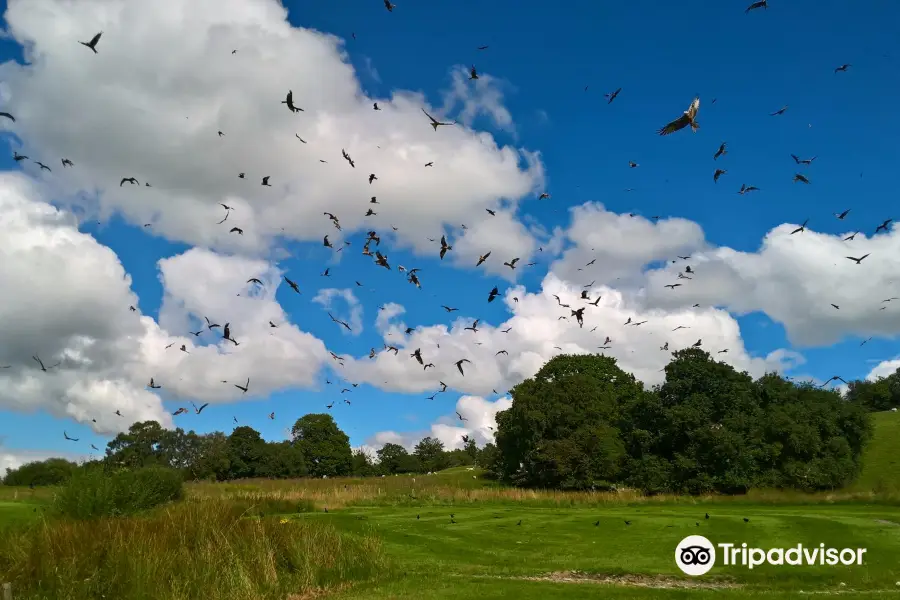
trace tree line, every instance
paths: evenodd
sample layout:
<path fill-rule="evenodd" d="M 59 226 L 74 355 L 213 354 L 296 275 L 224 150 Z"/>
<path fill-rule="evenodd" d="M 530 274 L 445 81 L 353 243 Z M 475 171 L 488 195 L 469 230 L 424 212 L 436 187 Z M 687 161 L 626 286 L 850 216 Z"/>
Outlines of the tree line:
<path fill-rule="evenodd" d="M 463 449 L 447 450 L 441 441 L 432 437 L 422 438 L 411 453 L 400 444 L 386 443 L 373 457 L 360 449 L 352 450 L 348 437 L 328 414 L 308 414 L 298 419 L 291 429 L 291 441 L 266 441 L 254 428 L 239 425 L 228 435 L 222 432 L 200 434 L 178 428 L 169 431 L 155 421 L 138 422 L 109 442 L 104 458 L 86 462 L 86 467 L 102 466 L 117 470 L 162 466 L 180 471 L 185 479 L 225 481 L 248 478 L 279 478 L 354 476 L 360 477 L 436 471 L 456 466 L 472 465 L 490 455 L 492 445 L 480 449 L 468 438 Z M 8 469 L 3 484 L 20 486 L 37 485 L 56 485 L 69 479 L 74 471 L 82 467 L 73 462 L 58 457 L 26 464 L 16 469 Z"/>
<path fill-rule="evenodd" d="M 767 487 L 812 490 L 836 489 L 852 481 L 860 471 L 863 448 L 873 433 L 868 413 L 900 406 L 900 371 L 876 381 L 852 381 L 844 398 L 836 391 L 767 374 L 757 380 L 693 348 L 673 353 L 663 384 L 649 388 L 617 366 L 615 359 L 599 355 L 560 355 L 551 360 L 534 376 L 512 388 L 512 408 L 498 413 L 495 441 L 480 448 L 468 437 L 462 449 L 447 450 L 440 440 L 426 436 L 410 452 L 400 444 L 387 443 L 372 456 L 350 447 L 349 439 L 329 414 L 308 414 L 295 421 L 289 441 L 266 441 L 252 427 L 238 426 L 229 434 L 164 429 L 155 421 L 136 423 L 108 443 L 105 457 L 96 462 L 116 469 L 162 466 L 180 470 L 186 479 L 223 481 L 246 478 L 357 477 L 429 472 L 460 465 L 479 465 L 492 477 L 509 485 L 563 489 L 612 489 L 629 486 L 650 493 L 743 493 L 752 488 Z M 65 480 L 78 465 L 62 459 L 50 459 L 7 471 L 6 485 L 51 485 Z"/>

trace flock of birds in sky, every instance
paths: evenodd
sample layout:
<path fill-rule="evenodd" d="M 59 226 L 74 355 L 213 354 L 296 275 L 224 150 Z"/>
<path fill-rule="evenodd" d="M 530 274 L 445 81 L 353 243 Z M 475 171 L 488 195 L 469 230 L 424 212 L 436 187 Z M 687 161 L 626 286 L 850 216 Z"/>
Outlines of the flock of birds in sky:
<path fill-rule="evenodd" d="M 557 319 L 566 320 L 573 318 L 580 328 L 585 327 L 585 312 L 589 304 L 597 308 L 601 297 L 591 298 L 588 291 L 593 283 L 586 285 L 580 295 L 569 302 L 581 302 L 582 306 L 574 307 L 555 294 L 558 307 L 564 311 Z M 689 127 L 693 133 L 701 127 L 698 118 L 701 104 L 699 97 L 695 97 L 683 113 L 660 128 L 657 132 L 659 136 L 668 136 Z M 367 233 L 362 245 L 362 255 L 372 258 L 376 267 L 393 270 L 388 258 L 379 248 L 381 239 L 376 231 L 372 230 Z M 206 325 L 188 333 L 198 338 L 207 331 L 212 332 L 220 330 L 222 339 L 227 340 L 237 347 L 241 344 L 235 338 L 228 321 L 223 325 L 204 317 Z M 695 269 L 685 263 L 684 269 L 678 273 L 677 280 L 664 286 L 673 290 L 688 283 L 695 275 Z M 439 238 L 427 238 L 435 244 L 435 252 L 441 260 L 454 249 L 444 234 Z M 424 370 L 435 367 L 434 363 L 428 361 L 428 349 L 416 348 L 409 356 L 409 360 L 417 361 Z M 407 269 L 399 264 L 397 269 L 409 283 L 421 289 L 421 282 L 419 278 L 420 268 Z M 437 135 L 440 127 L 458 125 L 455 121 L 446 122 L 436 119 L 423 108 L 423 127 L 427 122 Z M 292 113 L 301 113 L 305 110 L 297 105 L 293 93 L 289 89 L 284 100 L 279 101 Z M 716 166 L 728 153 L 727 144 L 722 142 L 711 156 Z M 805 158 L 790 154 L 798 169 L 812 166 L 817 157 Z M 102 31 L 88 41 L 78 41 L 97 55 Z M 329 239 L 329 235 L 324 235 L 323 246 L 339 253 L 352 244 L 346 240 L 336 248 Z M 468 365 L 474 366 L 470 359 L 463 357 L 456 361 L 455 365 L 461 376 L 465 376 Z M 45 374 L 60 366 L 60 362 L 47 366 L 39 356 L 35 355 L 33 359 Z M 366 217 L 378 215 L 373 207 L 380 205 L 377 194 L 370 197 Z M 337 231 L 342 231 L 339 217 L 329 212 L 322 213 Z M 794 182 L 810 185 L 811 181 L 808 175 L 798 171 L 793 176 Z M 351 324 L 328 313 L 330 319 L 338 326 L 352 332 Z M 245 395 L 251 390 L 251 380 L 247 378 L 245 383 L 231 383 Z M 767 8 L 767 0 L 759 0 L 748 6 L 746 12 Z M 301 293 L 300 284 L 283 274 L 284 281 L 297 294 Z M 616 100 L 622 91 L 622 87 L 604 95 L 609 105 Z M 340 153 L 351 169 L 356 169 L 356 162 L 343 148 Z M 887 232 L 893 219 L 887 219 L 875 228 L 874 233 Z M 718 183 L 720 178 L 728 173 L 727 169 L 716 167 L 713 173 L 713 182 Z M 225 224 L 234 208 L 225 204 L 221 204 L 225 212 L 223 217 L 217 224 Z M 137 186 L 141 184 L 133 175 L 121 178 L 120 187 L 127 183 Z M 742 184 L 738 193 L 742 195 L 759 190 L 757 186 Z M 375 172 L 367 174 L 367 179 L 373 190 L 377 190 L 378 177 Z M 501 294 L 495 285 L 486 296 L 487 303 L 492 302 Z M 847 259 L 861 265 L 870 254 L 859 256 L 847 255 Z M 440 393 L 446 392 L 448 385 L 439 380 L 440 389 L 427 399 L 433 400 Z M 489 251 L 479 257 L 475 266 L 479 267 L 491 258 Z M 397 354 L 401 351 L 397 346 L 384 344 L 383 351 Z M 513 270 L 518 267 L 519 257 L 502 264 Z M 633 321 L 630 317 L 623 325 L 639 327 L 648 321 Z M 803 234 L 807 228 L 808 219 L 790 234 Z M 848 209 L 838 213 L 834 213 L 834 217 L 843 221 L 851 213 Z M 345 359 L 331 351 L 331 356 L 338 366 L 343 366 Z M 787 105 L 769 114 L 773 117 L 783 115 L 789 109 Z M 479 322 L 478 318 L 465 329 L 477 334 Z M 612 339 L 607 335 L 604 342 L 598 349 L 611 349 Z M 845 64 L 834 68 L 835 74 L 845 72 L 853 65 Z M 61 158 L 62 168 L 74 167 L 75 163 L 67 158 Z M 351 392 L 358 384 L 352 383 L 341 389 L 341 395 Z M 13 158 L 17 163 L 30 158 L 15 151 Z M 252 277 L 246 284 L 263 287 L 263 281 Z M 470 80 L 478 79 L 479 74 L 473 65 L 469 72 Z M 260 185 L 271 187 L 270 176 L 262 176 Z M 174 412 L 175 417 L 191 412 L 182 406 Z M 241 227 L 232 226 L 229 231 L 237 235 L 245 233 Z M 148 387 L 155 390 L 162 387 L 151 377 Z M 887 309 L 887 303 L 900 299 L 893 297 L 883 300 L 881 310 Z M 194 412 L 199 415 L 209 404 L 198 407 L 192 403 Z M 388 0 L 384 0 L 385 9 L 392 11 L 396 6 Z M 41 170 L 52 171 L 51 166 L 35 161 Z M 7 112 L 0 112 L 0 116 L 16 121 L 14 116 Z M 550 199 L 551 195 L 545 191 L 539 195 L 539 200 Z M 447 314 L 457 311 L 454 307 L 442 305 Z M 823 385 L 835 381 L 845 381 L 839 376 L 834 376 Z M 376 358 L 378 352 L 373 347 L 369 353 L 369 358 Z M 64 438 L 77 443 L 79 438 L 72 438 L 64 431 Z M 859 231 L 843 239 L 851 243 Z M 190 353 L 185 344 L 181 344 L 179 350 L 186 353 Z M 416 328 L 410 327 L 405 330 L 406 335 L 411 335 Z M 664 351 L 669 351 L 669 341 L 659 348 Z M 331 268 L 326 268 L 322 275 L 331 276 Z M 679 256 L 677 260 L 688 261 L 690 256 Z M 507 350 L 499 350 L 496 355 L 508 355 Z M 381 110 L 376 101 L 373 105 L 374 112 Z M 279 325 L 270 321 L 269 328 L 276 329 Z M 294 134 L 303 144 L 308 143 L 298 134 Z M 240 172 L 237 177 L 244 180 L 247 174 Z M 692 347 L 702 347 L 701 338 Z M 638 168 L 638 164 L 630 161 L 630 168 Z M 490 216 L 494 216 L 496 211 L 485 209 Z M 481 46 L 476 49 L 483 52 L 489 46 Z M 500 331 L 505 334 L 510 333 L 511 327 Z M 275 420 L 275 412 L 268 414 L 270 419 Z M 225 136 L 225 132 L 217 131 L 219 138 Z M 433 167 L 433 162 L 427 162 L 424 167 Z M 595 259 L 586 264 L 585 268 L 595 263 Z M 831 304 L 836 311 L 841 308 L 836 304 Z M 687 327 L 679 325 L 673 332 Z M 457 412 L 460 421 L 467 420 Z M 345 398 L 344 402 L 350 406 L 351 401 Z M 333 401 L 325 407 L 332 409 Z M 151 187 L 150 183 L 145 181 L 144 186 Z M 661 217 L 655 216 L 651 220 L 656 221 Z M 525 265 L 530 267 L 536 264 L 532 262 Z M 355 281 L 356 285 L 362 287 L 362 283 Z M 718 353 L 729 352 L 726 348 Z M 326 384 L 332 384 L 331 380 L 326 380 Z M 116 414 L 121 417 L 121 412 L 117 410 Z M 132 305 L 130 311 L 137 311 Z M 174 346 L 174 342 L 165 348 Z M 512 298 L 517 303 L 519 298 Z M 96 446 L 90 446 L 97 451 Z"/>

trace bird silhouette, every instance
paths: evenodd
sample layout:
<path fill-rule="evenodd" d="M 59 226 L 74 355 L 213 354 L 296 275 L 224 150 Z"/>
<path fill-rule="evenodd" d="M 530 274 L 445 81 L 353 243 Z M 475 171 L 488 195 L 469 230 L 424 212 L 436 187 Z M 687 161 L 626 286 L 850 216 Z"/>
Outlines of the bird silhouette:
<path fill-rule="evenodd" d="M 96 47 L 103 33 L 102 31 L 98 33 L 88 42 L 79 41 L 78 43 L 83 45 L 89 48 L 96 54 L 98 54 Z"/>

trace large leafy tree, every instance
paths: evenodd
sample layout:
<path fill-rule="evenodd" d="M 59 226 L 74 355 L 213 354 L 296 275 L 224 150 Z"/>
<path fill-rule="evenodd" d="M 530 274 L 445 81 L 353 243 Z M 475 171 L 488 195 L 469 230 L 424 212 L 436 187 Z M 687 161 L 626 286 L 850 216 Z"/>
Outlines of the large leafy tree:
<path fill-rule="evenodd" d="M 257 431 L 247 425 L 236 427 L 228 438 L 227 447 L 227 452 L 229 463 L 229 479 L 249 478 L 266 475 L 264 471 L 263 464 L 267 456 L 266 443 Z"/>
<path fill-rule="evenodd" d="M 446 468 L 448 462 L 446 457 L 443 443 L 436 438 L 428 436 L 418 442 L 414 449 L 413 455 L 416 457 L 423 471 L 437 471 Z"/>
<path fill-rule="evenodd" d="M 293 442 L 299 447 L 303 454 L 309 474 L 315 477 L 348 475 L 351 471 L 352 461 L 352 452 L 349 441 L 349 437 L 338 427 L 331 415 L 325 414 L 308 414 L 297 420 L 292 428 Z"/>
<path fill-rule="evenodd" d="M 386 443 L 383 447 L 376 452 L 378 460 L 379 469 L 386 474 L 393 474 L 405 472 L 404 468 L 409 465 L 409 452 L 401 445 L 393 443 Z"/>
<path fill-rule="evenodd" d="M 848 386 L 847 399 L 852 402 L 861 405 L 870 411 L 883 411 L 900 406 L 900 368 L 887 377 L 881 377 L 873 381 L 865 380 L 859 380 L 851 381 Z"/>
<path fill-rule="evenodd" d="M 774 374 L 768 374 L 757 382 L 766 416 L 764 422 L 765 452 L 761 459 L 762 473 L 757 485 L 812 490 L 832 489 L 848 483 L 859 473 L 862 450 L 872 434 L 872 427 L 864 405 L 844 400 L 836 391 L 818 388 L 808 384 L 795 385 Z"/>
<path fill-rule="evenodd" d="M 512 390 L 513 406 L 497 415 L 496 445 L 500 453 L 495 470 L 502 479 L 524 485 L 573 489 L 581 489 L 617 480 L 627 453 L 618 427 L 622 406 L 634 401 L 645 392 L 641 384 L 617 367 L 615 358 L 595 355 L 560 355 L 550 360 L 534 377 L 519 384 Z"/>
<path fill-rule="evenodd" d="M 762 449 L 765 414 L 760 404 L 758 391 L 750 375 L 738 372 L 729 365 L 713 360 L 707 352 L 695 347 L 673 353 L 673 359 L 666 367 L 666 382 L 657 390 L 662 419 L 657 421 L 661 431 L 655 445 L 656 454 L 672 462 L 671 483 L 674 490 L 694 493 L 714 491 L 728 493 L 744 492 L 749 489 L 757 475 Z"/>

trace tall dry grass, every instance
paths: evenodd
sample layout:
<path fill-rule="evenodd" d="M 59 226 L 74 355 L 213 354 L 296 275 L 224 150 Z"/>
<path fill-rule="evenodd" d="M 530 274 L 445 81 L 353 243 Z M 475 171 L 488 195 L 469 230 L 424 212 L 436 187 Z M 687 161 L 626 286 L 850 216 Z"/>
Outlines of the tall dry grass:
<path fill-rule="evenodd" d="M 389 569 L 379 541 L 371 534 L 341 534 L 331 525 L 317 521 L 270 516 L 250 517 L 248 504 L 219 498 L 192 499 L 140 516 L 83 521 L 44 519 L 27 528 L 9 532 L 0 539 L 0 580 L 13 581 L 17 600 L 84 600 L 102 598 L 121 600 L 194 600 L 277 600 L 370 578 Z M 266 508 L 280 513 L 297 504 L 270 500 Z"/>
<path fill-rule="evenodd" d="M 282 480 L 245 480 L 229 483 L 194 483 L 187 486 L 188 495 L 194 497 L 222 497 L 254 502 L 276 499 L 287 502 L 309 502 L 320 508 L 338 508 L 350 506 L 386 506 L 459 505 L 480 503 L 517 504 L 552 507 L 594 507 L 641 504 L 708 504 L 713 503 L 800 504 L 877 503 L 900 505 L 900 494 L 871 491 L 839 491 L 816 493 L 806 493 L 787 490 L 753 490 L 742 496 L 707 495 L 699 496 L 664 495 L 648 496 L 632 489 L 610 492 L 535 490 L 506 487 L 481 479 L 479 474 L 462 473 L 374 478 L 349 478 Z"/>

